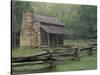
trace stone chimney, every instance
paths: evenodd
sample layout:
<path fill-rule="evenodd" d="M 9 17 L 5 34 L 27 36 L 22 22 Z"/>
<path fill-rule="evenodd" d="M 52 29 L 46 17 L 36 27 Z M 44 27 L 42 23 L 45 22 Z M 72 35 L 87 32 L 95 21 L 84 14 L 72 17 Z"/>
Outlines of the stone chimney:
<path fill-rule="evenodd" d="M 23 13 L 22 22 L 21 30 L 20 35 L 20 47 L 25 48 L 35 48 L 36 46 L 36 33 L 33 27 L 33 13 L 29 11 Z"/>

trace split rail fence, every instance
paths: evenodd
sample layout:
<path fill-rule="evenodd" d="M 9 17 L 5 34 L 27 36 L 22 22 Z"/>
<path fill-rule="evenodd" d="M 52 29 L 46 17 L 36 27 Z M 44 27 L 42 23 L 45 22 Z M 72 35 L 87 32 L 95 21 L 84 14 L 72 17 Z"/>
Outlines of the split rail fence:
<path fill-rule="evenodd" d="M 55 61 L 59 62 L 57 61 L 70 60 L 75 60 L 80 61 L 81 57 L 83 57 L 87 55 L 92 55 L 97 53 L 97 44 L 92 44 L 92 45 L 86 48 L 79 48 L 75 47 L 77 48 L 63 46 L 62 48 L 57 48 L 53 49 L 49 48 L 43 48 L 42 51 L 44 52 L 33 56 L 23 57 L 12 57 L 12 64 L 13 62 L 12 66 L 16 66 L 14 67 L 19 66 L 30 64 L 32 65 L 35 64 L 41 64 L 45 63 L 49 64 L 49 67 L 51 67 L 55 65 L 53 64 Z"/>

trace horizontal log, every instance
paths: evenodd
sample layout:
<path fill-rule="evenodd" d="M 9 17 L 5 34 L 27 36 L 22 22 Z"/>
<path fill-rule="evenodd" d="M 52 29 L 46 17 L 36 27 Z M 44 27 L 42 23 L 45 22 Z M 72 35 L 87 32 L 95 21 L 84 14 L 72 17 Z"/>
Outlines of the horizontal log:
<path fill-rule="evenodd" d="M 37 61 L 33 62 L 25 62 L 21 63 L 23 62 L 19 63 L 12 63 L 12 66 L 17 67 L 19 66 L 30 65 L 43 64 L 43 61 Z"/>
<path fill-rule="evenodd" d="M 48 54 L 45 52 L 41 52 L 43 53 L 36 54 L 32 56 L 20 57 L 12 57 L 12 62 L 25 62 L 30 61 L 34 61 L 38 60 L 38 58 L 37 60 L 38 56 L 42 56 Z"/>
<path fill-rule="evenodd" d="M 57 57 L 56 60 L 57 61 L 69 60 L 74 59 L 73 55 L 72 57 L 66 57 L 68 58 L 62 57 Z"/>
<path fill-rule="evenodd" d="M 82 48 L 81 51 L 90 50 L 92 48 L 90 47 L 86 48 Z"/>
<path fill-rule="evenodd" d="M 97 43 L 93 43 L 92 46 L 97 46 Z"/>

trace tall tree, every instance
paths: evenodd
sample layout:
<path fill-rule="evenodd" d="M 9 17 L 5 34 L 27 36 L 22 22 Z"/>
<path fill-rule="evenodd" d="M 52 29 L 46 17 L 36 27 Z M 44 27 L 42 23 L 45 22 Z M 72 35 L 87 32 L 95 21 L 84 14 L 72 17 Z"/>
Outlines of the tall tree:
<path fill-rule="evenodd" d="M 31 7 L 30 2 L 22 1 L 12 1 L 12 28 L 13 32 L 15 32 L 19 31 L 22 20 L 22 13 L 27 10 L 31 10 Z"/>
<path fill-rule="evenodd" d="M 96 38 L 97 36 L 96 37 L 97 33 L 97 7 L 96 6 L 92 6 L 84 5 L 86 6 L 82 5 L 81 4 L 79 12 L 81 25 L 83 27 L 81 27 L 83 31 L 82 35 L 83 34 L 84 34 L 83 37 L 85 37 Z"/>

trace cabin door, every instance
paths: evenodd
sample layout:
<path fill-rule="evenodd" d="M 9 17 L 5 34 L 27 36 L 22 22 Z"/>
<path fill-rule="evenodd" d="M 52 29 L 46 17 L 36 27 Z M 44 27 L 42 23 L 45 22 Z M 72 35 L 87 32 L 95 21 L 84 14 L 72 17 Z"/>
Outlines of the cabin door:
<path fill-rule="evenodd" d="M 56 37 L 54 34 L 51 34 L 50 37 L 50 46 L 53 46 L 51 47 L 57 46 Z"/>

